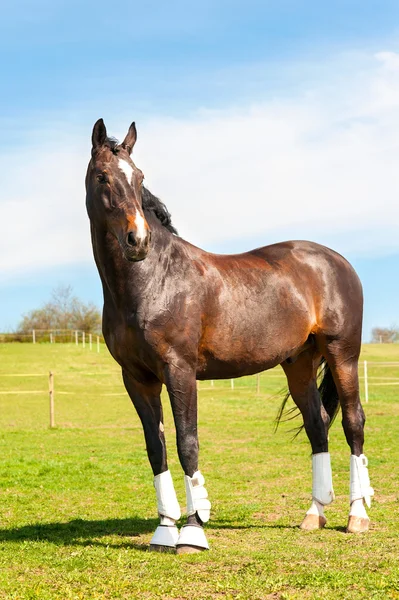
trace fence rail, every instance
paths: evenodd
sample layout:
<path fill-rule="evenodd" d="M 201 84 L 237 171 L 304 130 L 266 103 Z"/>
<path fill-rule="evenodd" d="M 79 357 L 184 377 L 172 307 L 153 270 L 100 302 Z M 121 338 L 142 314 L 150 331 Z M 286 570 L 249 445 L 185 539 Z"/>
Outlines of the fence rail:
<path fill-rule="evenodd" d="M 82 372 L 55 372 L 51 370 L 46 373 L 0 373 L 0 378 L 40 378 L 47 379 L 47 389 L 40 389 L 32 390 L 18 389 L 0 390 L 0 396 L 13 395 L 47 395 L 48 399 L 50 428 L 55 427 L 55 396 L 71 396 L 77 394 L 76 390 L 59 389 L 59 386 L 69 386 L 68 379 L 78 376 L 89 377 L 101 377 L 120 376 L 120 371 Z M 387 362 L 363 361 L 363 369 L 359 378 L 363 382 L 365 403 L 369 403 L 369 389 L 384 386 L 399 386 L 399 362 Z M 197 381 L 198 391 L 214 390 L 215 391 L 230 388 L 236 391 L 250 389 L 259 394 L 267 391 L 267 379 L 277 379 L 286 380 L 283 372 L 279 373 L 266 372 L 255 375 L 236 379 L 224 380 Z M 377 367 L 398 368 L 398 376 L 369 376 L 368 370 L 369 366 L 373 369 Z M 109 392 L 99 391 L 95 395 L 105 397 L 118 397 L 127 395 L 125 390 Z"/>
<path fill-rule="evenodd" d="M 81 330 L 59 329 L 35 329 L 28 332 L 0 333 L 0 343 L 17 342 L 27 342 L 35 344 L 40 343 L 64 343 L 66 342 L 73 343 L 77 346 L 81 344 L 83 348 L 88 344 L 91 351 L 92 349 L 94 339 L 96 342 L 97 352 L 100 352 L 100 343 L 104 343 L 103 336 L 95 333 L 86 332 Z"/>

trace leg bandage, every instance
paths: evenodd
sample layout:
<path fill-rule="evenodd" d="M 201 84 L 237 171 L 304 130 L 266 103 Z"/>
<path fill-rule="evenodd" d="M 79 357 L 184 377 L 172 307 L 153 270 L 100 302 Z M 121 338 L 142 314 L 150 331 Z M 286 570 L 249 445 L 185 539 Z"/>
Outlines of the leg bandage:
<path fill-rule="evenodd" d="M 197 512 L 200 519 L 204 523 L 209 521 L 211 504 L 208 498 L 208 493 L 204 486 L 205 480 L 200 471 L 196 471 L 192 477 L 185 475 L 185 482 L 187 502 L 187 515 L 192 515 Z"/>
<path fill-rule="evenodd" d="M 176 495 L 170 471 L 169 470 L 154 477 L 154 485 L 156 492 L 158 512 L 160 516 L 168 517 L 175 521 L 179 519 L 181 515 L 180 507 Z"/>
<path fill-rule="evenodd" d="M 352 504 L 355 500 L 364 499 L 365 502 L 369 508 L 371 504 L 371 498 L 374 494 L 374 491 L 370 484 L 368 469 L 368 462 L 366 456 L 362 454 L 358 457 L 354 455 L 351 455 L 350 460 L 350 503 Z"/>
<path fill-rule="evenodd" d="M 333 489 L 330 454 L 327 452 L 323 453 L 319 453 L 312 456 L 312 476 L 313 481 L 312 492 L 312 497 L 320 503 L 324 505 L 328 505 L 333 501 L 335 497 Z"/>
<path fill-rule="evenodd" d="M 314 499 L 313 498 L 311 506 L 307 512 L 306 514 L 309 515 L 314 515 L 320 517 L 325 517 L 324 510 L 324 505 L 322 504 L 318 501 Z"/>

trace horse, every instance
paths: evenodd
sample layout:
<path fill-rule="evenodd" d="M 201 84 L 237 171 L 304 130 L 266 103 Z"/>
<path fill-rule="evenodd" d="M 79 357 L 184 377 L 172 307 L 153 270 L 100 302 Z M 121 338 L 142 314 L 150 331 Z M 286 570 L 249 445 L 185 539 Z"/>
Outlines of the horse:
<path fill-rule="evenodd" d="M 121 367 L 124 384 L 142 423 L 148 457 L 153 473 L 159 523 L 150 542 L 150 550 L 192 553 L 210 549 L 203 526 L 209 521 L 211 505 L 198 462 L 197 397 L 197 380 L 227 379 L 253 374 L 281 365 L 287 378 L 289 392 L 301 414 L 312 452 L 312 499 L 300 527 L 305 530 L 322 529 L 326 523 L 324 508 L 334 500 L 330 455 L 328 449 L 328 429 L 340 407 L 343 428 L 350 451 L 350 508 L 346 531 L 356 533 L 368 531 L 369 519 L 365 504 L 369 507 L 373 490 L 370 485 L 367 457 L 363 454 L 365 417 L 359 397 L 358 365 L 361 343 L 363 298 L 361 283 L 353 268 L 341 255 L 321 245 L 306 241 L 288 241 L 259 248 L 240 254 L 222 255 L 206 252 L 179 237 L 166 206 L 143 185 L 144 175 L 130 158 L 138 135 L 133 121 L 122 144 L 108 136 L 103 120 L 99 119 L 93 127 L 91 156 L 86 175 L 86 206 L 90 223 L 93 252 L 103 289 L 103 334 L 110 353 Z M 167 388 L 175 424 L 178 455 L 184 473 L 187 507 L 187 522 L 179 531 L 176 524 L 182 515 L 168 466 L 161 400 L 162 384 Z"/>

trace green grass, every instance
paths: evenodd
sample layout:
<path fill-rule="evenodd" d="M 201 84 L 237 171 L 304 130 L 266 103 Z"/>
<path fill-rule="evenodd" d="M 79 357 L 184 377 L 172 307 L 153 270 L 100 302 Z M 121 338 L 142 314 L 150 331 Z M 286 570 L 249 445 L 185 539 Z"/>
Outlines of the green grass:
<path fill-rule="evenodd" d="M 278 369 L 262 375 L 260 396 L 256 395 L 256 378 L 237 380 L 233 391 L 229 382 L 200 382 L 199 425 L 201 448 L 200 464 L 212 503 L 212 518 L 206 530 L 212 551 L 193 556 L 158 555 L 146 551 L 156 523 L 155 495 L 141 427 L 123 387 L 118 367 L 102 346 L 100 354 L 73 345 L 0 344 L 0 374 L 43 373 L 41 377 L 0 377 L 0 392 L 14 390 L 20 393 L 0 396 L 0 598 L 75 599 L 119 598 L 324 599 L 399 598 L 399 385 L 383 386 L 379 383 L 399 382 L 399 367 L 369 366 L 369 403 L 364 406 L 367 416 L 365 452 L 368 456 L 375 495 L 370 512 L 371 528 L 368 534 L 353 537 L 344 533 L 348 510 L 349 453 L 338 418 L 330 435 L 336 501 L 327 510 L 328 523 L 325 531 L 308 533 L 297 528 L 309 505 L 311 485 L 310 447 L 303 433 L 293 443 L 288 431 L 294 424 L 285 424 L 274 434 L 274 420 L 280 400 L 275 394 L 285 385 Z M 170 467 L 182 507 L 185 503 L 183 476 L 176 455 L 173 424 L 168 402 L 164 397 L 165 421 Z M 399 361 L 399 346 L 366 345 L 362 357 L 370 362 Z M 50 369 L 55 373 L 56 429 L 48 428 L 47 374 Z"/>

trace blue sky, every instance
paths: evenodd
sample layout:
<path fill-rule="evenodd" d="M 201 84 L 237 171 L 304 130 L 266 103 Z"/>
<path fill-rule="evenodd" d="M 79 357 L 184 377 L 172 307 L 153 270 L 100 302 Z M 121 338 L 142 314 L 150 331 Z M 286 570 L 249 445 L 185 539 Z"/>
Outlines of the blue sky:
<path fill-rule="evenodd" d="M 358 271 L 365 289 L 365 341 L 373 325 L 399 324 L 399 199 L 399 4 L 395 2 L 333 2 L 204 1 L 191 6 L 186 2 L 48 2 L 4 1 L 0 29 L 0 124 L 3 140 L 0 155 L 3 166 L 3 184 L 0 199 L 3 223 L 0 239 L 0 330 L 15 329 L 22 314 L 46 301 L 57 284 L 71 284 L 79 297 L 101 304 L 101 291 L 90 249 L 83 180 L 89 156 L 92 125 L 99 116 L 104 118 L 110 134 L 123 137 L 132 119 L 136 121 L 139 134 L 135 161 L 145 173 L 148 186 L 165 201 L 181 234 L 198 245 L 217 252 L 234 252 L 284 239 L 312 239 L 335 248 L 350 259 Z M 238 167 L 243 174 L 240 182 L 235 179 Z"/>

